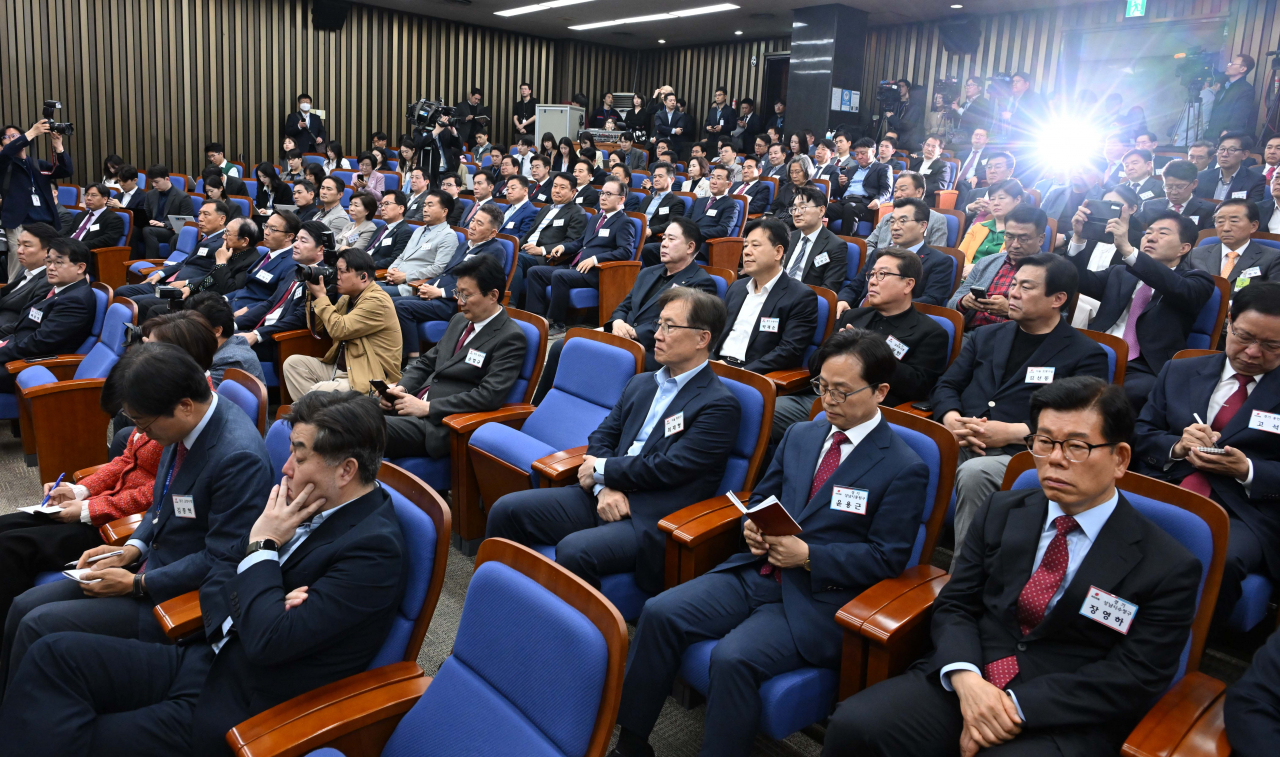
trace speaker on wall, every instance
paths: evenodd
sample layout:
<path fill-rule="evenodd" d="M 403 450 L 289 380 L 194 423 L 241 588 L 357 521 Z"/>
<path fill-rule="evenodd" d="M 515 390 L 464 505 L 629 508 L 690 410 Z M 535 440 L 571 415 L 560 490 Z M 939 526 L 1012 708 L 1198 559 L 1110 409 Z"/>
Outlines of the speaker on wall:
<path fill-rule="evenodd" d="M 343 0 L 312 0 L 311 12 L 313 28 L 320 30 L 337 31 L 343 28 L 350 9 L 350 3 Z"/>
<path fill-rule="evenodd" d="M 940 22 L 938 26 L 939 38 L 943 46 L 950 54 L 973 55 L 977 52 L 982 33 L 979 24 L 970 20 L 951 20 Z"/>

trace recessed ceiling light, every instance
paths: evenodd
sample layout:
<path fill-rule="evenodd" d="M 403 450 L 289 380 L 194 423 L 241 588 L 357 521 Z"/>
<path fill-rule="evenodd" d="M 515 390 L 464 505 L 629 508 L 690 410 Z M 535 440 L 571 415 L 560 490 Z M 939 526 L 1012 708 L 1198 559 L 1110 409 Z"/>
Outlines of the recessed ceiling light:
<path fill-rule="evenodd" d="M 733 33 L 736 35 L 742 35 L 744 31 L 738 30 Z"/>
<path fill-rule="evenodd" d="M 955 9 L 959 9 L 965 7 L 961 4 L 953 4 L 949 6 L 951 7 L 949 8 Z"/>
<path fill-rule="evenodd" d="M 658 42 L 660 44 L 665 44 L 667 40 L 663 39 L 659 39 Z"/>
<path fill-rule="evenodd" d="M 727 3 L 722 4 L 655 14 L 604 21 L 570 26 L 570 30 L 588 30 L 623 24 L 640 23 L 661 20 L 667 20 L 684 17 L 738 9 L 738 5 Z"/>
<path fill-rule="evenodd" d="M 514 8 L 502 11 L 495 12 L 495 15 L 506 17 L 521 15 L 528 13 L 583 3 L 592 1 L 590 0 L 550 0 L 547 2 Z"/>

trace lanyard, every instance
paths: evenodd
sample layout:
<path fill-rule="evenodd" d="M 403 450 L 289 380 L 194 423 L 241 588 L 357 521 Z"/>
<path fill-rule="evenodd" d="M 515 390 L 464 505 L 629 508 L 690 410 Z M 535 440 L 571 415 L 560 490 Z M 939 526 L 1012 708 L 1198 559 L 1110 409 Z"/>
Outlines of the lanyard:
<path fill-rule="evenodd" d="M 163 501 L 167 495 L 174 476 L 177 462 L 177 449 L 176 446 L 173 458 L 160 499 L 158 501 L 156 519 L 158 519 L 159 513 L 159 508 L 163 506 Z"/>

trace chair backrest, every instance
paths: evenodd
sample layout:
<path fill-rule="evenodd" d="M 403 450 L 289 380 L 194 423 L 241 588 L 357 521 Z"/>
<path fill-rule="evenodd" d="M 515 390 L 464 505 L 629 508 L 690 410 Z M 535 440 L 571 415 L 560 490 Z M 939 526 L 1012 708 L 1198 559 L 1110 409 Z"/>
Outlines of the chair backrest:
<path fill-rule="evenodd" d="M 766 208 L 771 207 L 773 203 L 777 186 L 776 180 L 762 180 L 761 182 L 765 189 L 767 197 L 766 204 Z"/>
<path fill-rule="evenodd" d="M 813 338 L 810 345 L 805 350 L 801 364 L 803 366 L 807 366 L 811 357 L 830 334 L 834 326 L 835 320 L 835 312 L 838 299 L 836 293 L 826 288 L 810 285 L 818 297 L 818 317 Z"/>
<path fill-rule="evenodd" d="M 186 192 L 190 190 L 194 187 L 194 183 L 186 175 L 170 173 L 169 176 L 171 183 L 181 191 Z"/>
<path fill-rule="evenodd" d="M 265 443 L 274 472 L 273 481 L 278 483 L 283 475 L 283 467 L 291 454 L 291 446 L 290 439 L 291 425 L 288 421 L 281 419 L 274 422 L 270 427 L 265 437 Z"/>
<path fill-rule="evenodd" d="M 640 254 L 646 240 L 647 219 L 642 213 L 630 212 L 625 213 L 633 228 L 634 252 L 632 260 L 640 260 Z"/>
<path fill-rule="evenodd" d="M 943 213 L 947 227 L 946 246 L 955 248 L 960 237 L 960 228 L 963 220 L 952 214 L 956 211 L 946 212 L 940 211 L 938 212 Z"/>
<path fill-rule="evenodd" d="M 641 189 L 644 181 L 651 178 L 651 174 L 647 171 L 641 171 L 637 170 L 632 172 L 631 177 L 631 189 Z"/>
<path fill-rule="evenodd" d="M 847 246 L 845 286 L 858 276 L 866 260 L 867 254 L 867 246 L 865 240 L 849 236 L 840 236 Z"/>
<path fill-rule="evenodd" d="M 394 192 L 399 190 L 401 178 L 399 174 L 394 170 L 388 171 L 378 171 L 383 176 L 384 184 L 384 193 Z"/>
<path fill-rule="evenodd" d="M 1197 670 L 1218 594 L 1226 552 L 1230 520 L 1222 507 L 1208 499 L 1178 486 L 1127 471 L 1116 485 L 1128 502 L 1144 516 L 1162 528 L 1201 562 L 1201 570 L 1196 614 L 1173 683 L 1177 682 L 1189 670 Z M 1022 452 L 1012 458 L 1002 486 L 1006 491 L 1041 488 L 1030 452 Z"/>
<path fill-rule="evenodd" d="M 428 740 L 437 754 L 603 755 L 607 751 L 616 719 L 628 641 L 625 624 L 618 610 L 597 590 L 537 552 L 504 539 L 487 539 L 480 547 L 452 651 L 424 693 L 396 727 L 381 754 L 385 757 L 421 755 Z M 519 618 L 519 633 L 509 633 L 512 618 Z"/>
<path fill-rule="evenodd" d="M 713 361 L 710 365 L 721 381 L 737 398 L 740 408 L 740 423 L 738 433 L 728 459 L 718 492 L 736 492 L 749 491 L 756 482 L 769 440 L 777 390 L 771 380 L 759 374 Z"/>
<path fill-rule="evenodd" d="M 513 272 L 512 268 L 514 263 L 517 245 L 519 240 L 510 235 L 500 234 L 494 237 L 503 250 L 503 257 L 502 259 L 504 274 L 505 272 L 509 285 Z"/>
<path fill-rule="evenodd" d="M 473 199 L 459 196 L 456 200 L 457 203 L 461 204 L 462 208 L 461 216 L 465 218 L 470 211 L 474 201 Z"/>
<path fill-rule="evenodd" d="M 330 176 L 334 176 L 342 179 L 345 186 L 350 187 L 353 181 L 356 172 L 349 170 L 339 170 L 331 171 Z"/>
<path fill-rule="evenodd" d="M 95 315 L 90 335 L 82 345 L 76 350 L 76 354 L 88 354 L 98 342 L 104 326 L 106 312 L 113 296 L 111 287 L 101 282 L 95 282 L 91 284 L 95 300 Z"/>
<path fill-rule="evenodd" d="M 122 234 L 115 246 L 126 246 L 128 245 L 132 227 L 132 212 L 124 209 L 120 209 L 115 211 L 121 218 L 123 222 L 123 229 Z"/>
<path fill-rule="evenodd" d="M 242 370 L 234 368 L 229 368 L 224 371 L 223 378 L 217 389 L 219 396 L 229 400 L 246 412 L 261 434 L 266 434 L 267 393 L 265 385 L 262 381 Z"/>
<path fill-rule="evenodd" d="M 110 305 L 105 312 L 101 332 L 97 342 L 88 352 L 78 366 L 74 374 L 75 379 L 105 378 L 124 351 L 125 325 L 136 322 L 136 305 L 132 310 L 117 298 L 117 302 Z"/>
<path fill-rule="evenodd" d="M 73 185 L 57 185 L 56 190 L 57 200 L 57 204 L 67 208 L 78 206 L 80 203 L 80 187 Z"/>
<path fill-rule="evenodd" d="M 251 218 L 252 199 L 242 196 L 229 196 L 228 200 L 238 208 L 242 218 Z"/>
<path fill-rule="evenodd" d="M 258 190 L 258 183 L 256 179 L 247 178 L 242 180 L 246 187 L 246 195 L 251 198 L 256 198 Z"/>
<path fill-rule="evenodd" d="M 520 327 L 525 336 L 527 345 L 525 357 L 518 378 L 506 399 L 506 403 L 531 403 L 543 369 L 548 338 L 548 325 L 546 319 L 537 315 L 513 308 L 507 308 L 507 313 Z"/>
<path fill-rule="evenodd" d="M 1085 329 L 1077 329 L 1083 334 L 1099 344 L 1107 354 L 1109 382 L 1122 386 L 1128 360 L 1128 345 L 1123 339 L 1106 333 Z"/>
<path fill-rule="evenodd" d="M 1211 349 L 1215 347 L 1222 331 L 1229 305 L 1229 285 L 1226 279 L 1214 275 L 1215 289 L 1195 320 L 1187 339 L 1187 347 L 1194 349 Z"/>
<path fill-rule="evenodd" d="M 703 270 L 707 272 L 715 281 L 717 297 L 723 300 L 726 295 L 728 286 L 734 282 L 737 277 L 734 270 L 706 265 L 702 265 Z"/>
<path fill-rule="evenodd" d="M 1266 232 L 1256 232 L 1250 236 L 1250 241 L 1255 242 L 1261 245 L 1274 249 L 1280 249 L 1280 235 L 1271 234 Z M 1196 246 L 1202 246 L 1220 243 L 1220 240 L 1215 229 L 1207 229 L 1201 231 L 1197 241 Z"/>
<path fill-rule="evenodd" d="M 963 341 L 963 317 L 955 310 L 948 308 L 915 301 L 913 305 L 918 311 L 927 315 L 940 325 L 948 334 L 950 341 L 950 348 L 948 360 L 948 366 L 958 357 Z"/>
<path fill-rule="evenodd" d="M 737 214 L 738 223 L 735 229 L 730 230 L 730 236 L 740 237 L 747 221 L 747 210 L 749 206 L 750 198 L 744 195 L 732 195 L 731 198 L 737 206 Z"/>
<path fill-rule="evenodd" d="M 522 431 L 558 450 L 568 449 L 585 444 L 587 436 L 598 427 L 621 396 L 628 382 L 643 369 L 644 359 L 643 348 L 636 342 L 589 329 L 571 329 L 567 334 L 552 386 L 542 402 L 523 424 Z"/>
<path fill-rule="evenodd" d="M 190 255 L 194 250 L 198 241 L 199 231 L 197 226 L 193 223 L 183 226 L 177 236 L 174 246 L 175 253 L 179 252 L 186 256 Z"/>
<path fill-rule="evenodd" d="M 952 268 L 952 283 L 950 287 L 952 292 L 959 286 L 962 275 L 965 262 L 965 254 L 956 248 L 948 247 L 934 247 L 951 258 Z"/>

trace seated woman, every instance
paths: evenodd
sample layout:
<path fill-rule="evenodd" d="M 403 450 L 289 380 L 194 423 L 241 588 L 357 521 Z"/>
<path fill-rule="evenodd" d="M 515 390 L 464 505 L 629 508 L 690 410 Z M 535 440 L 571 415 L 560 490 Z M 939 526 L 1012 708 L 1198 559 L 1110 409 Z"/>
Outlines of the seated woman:
<path fill-rule="evenodd" d="M 966 259 L 963 274 L 967 276 L 974 263 L 991 254 L 999 252 L 1003 247 L 1005 228 L 1005 219 L 1008 213 L 1020 204 L 1025 196 L 1021 183 L 1016 179 L 1009 179 L 991 187 L 988 194 L 989 200 L 990 218 L 975 224 L 969 228 L 959 246 Z"/>
<path fill-rule="evenodd" d="M 62 571 L 68 562 L 74 562 L 86 551 L 103 544 L 97 527 L 117 519 L 146 511 L 152 502 L 154 481 L 163 446 L 131 428 L 122 453 L 79 482 L 46 483 L 43 490 L 49 497 L 49 505 L 62 507 L 61 512 L 48 514 L 18 512 L 0 516 L 0 613 L 7 614 L 13 599 L 34 586 L 35 577 L 42 571 Z M 113 371 L 107 378 L 102 389 L 100 405 L 104 412 L 115 414 L 120 411 L 121 386 Z"/>
<path fill-rule="evenodd" d="M 350 221 L 337 236 L 338 250 L 351 249 L 366 250 L 378 228 L 371 220 L 377 213 L 379 200 L 367 191 L 358 191 L 352 196 L 348 210 Z"/>

